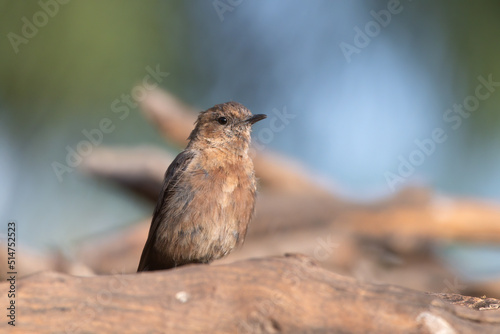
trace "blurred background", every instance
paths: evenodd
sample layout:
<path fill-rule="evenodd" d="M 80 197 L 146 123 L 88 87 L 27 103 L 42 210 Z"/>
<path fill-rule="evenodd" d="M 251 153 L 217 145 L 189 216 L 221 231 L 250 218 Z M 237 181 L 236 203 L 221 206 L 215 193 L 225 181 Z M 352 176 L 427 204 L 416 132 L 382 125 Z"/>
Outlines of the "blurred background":
<path fill-rule="evenodd" d="M 388 197 L 407 185 L 425 185 L 440 193 L 484 199 L 500 203 L 500 64 L 499 60 L 500 4 L 496 1 L 348 1 L 256 1 L 240 0 L 192 1 L 71 1 L 43 0 L 39 2 L 0 1 L 0 153 L 0 221 L 17 220 L 19 242 L 40 250 L 69 247 L 79 240 L 135 222 L 151 214 L 153 204 L 114 185 L 85 176 L 75 168 L 59 169 L 66 164 L 67 153 L 86 137 L 83 132 L 98 128 L 103 117 L 112 120 L 113 130 L 103 136 L 101 146 L 157 145 L 177 153 L 147 122 L 132 102 L 126 102 L 132 88 L 154 71 L 153 81 L 200 110 L 231 99 L 242 103 L 255 113 L 289 117 L 270 137 L 261 123 L 254 128 L 254 140 L 266 149 L 272 149 L 295 158 L 328 183 L 334 192 L 355 201 L 372 201 Z M 442 253 L 456 266 L 477 275 L 500 276 L 499 248 L 455 245 Z M 413 166 L 403 177 L 395 178 L 402 166 Z M 440 131 L 439 141 L 428 144 L 436 129 Z M 427 143 L 427 153 L 413 153 L 421 149 L 418 143 Z M 461 104 L 473 111 L 452 111 Z"/>

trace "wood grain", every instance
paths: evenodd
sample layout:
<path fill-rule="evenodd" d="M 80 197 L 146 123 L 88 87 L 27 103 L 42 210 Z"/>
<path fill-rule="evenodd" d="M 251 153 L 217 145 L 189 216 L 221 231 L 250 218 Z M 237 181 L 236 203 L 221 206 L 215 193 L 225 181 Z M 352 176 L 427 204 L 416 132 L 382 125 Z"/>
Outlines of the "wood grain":
<path fill-rule="evenodd" d="M 244 261 L 226 265 L 194 265 L 172 270 L 130 275 L 96 276 L 84 278 L 51 272 L 34 275 L 19 281 L 18 312 L 18 329 L 26 332 L 51 333 L 57 332 L 78 333 L 94 332 L 107 333 L 334 333 L 498 333 L 500 326 L 500 300 L 490 299 L 480 300 L 456 295 L 423 293 L 395 286 L 364 283 L 327 271 L 305 256 L 290 255 L 283 257 L 274 257 Z M 0 301 L 6 306 L 6 294 L 1 294 Z M 8 325 L 2 320 L 0 330 L 6 330 Z M 0 288 L 6 292 L 6 283 L 0 283 Z"/>

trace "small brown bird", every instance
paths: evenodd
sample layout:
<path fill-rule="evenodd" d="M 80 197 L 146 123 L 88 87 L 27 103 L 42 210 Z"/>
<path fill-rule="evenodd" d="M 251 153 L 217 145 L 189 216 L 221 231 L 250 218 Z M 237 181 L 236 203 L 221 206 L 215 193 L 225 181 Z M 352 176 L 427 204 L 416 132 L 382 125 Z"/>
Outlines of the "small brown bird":
<path fill-rule="evenodd" d="M 138 267 L 138 272 L 167 269 L 191 263 L 208 263 L 229 254 L 234 247 L 243 243 L 249 222 L 253 214 L 256 191 L 256 183 L 252 161 L 248 155 L 251 127 L 255 123 L 267 117 L 262 114 L 254 115 L 244 106 L 235 102 L 226 102 L 201 112 L 189 137 L 189 143 L 184 151 L 177 156 L 166 171 L 164 182 L 154 213 L 147 240 Z"/>

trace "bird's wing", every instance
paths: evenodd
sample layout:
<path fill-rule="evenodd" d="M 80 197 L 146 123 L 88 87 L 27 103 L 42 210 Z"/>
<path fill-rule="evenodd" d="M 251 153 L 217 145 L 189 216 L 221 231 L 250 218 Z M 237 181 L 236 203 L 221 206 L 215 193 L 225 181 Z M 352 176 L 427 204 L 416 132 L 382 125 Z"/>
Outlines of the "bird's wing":
<path fill-rule="evenodd" d="M 185 150 L 176 157 L 166 171 L 163 186 L 154 211 L 152 221 L 150 227 L 148 238 L 143 250 L 138 268 L 138 272 L 148 270 L 147 266 L 149 257 L 153 253 L 153 249 L 156 233 L 161 222 L 163 214 L 162 209 L 164 203 L 168 202 L 173 193 L 173 189 L 179 180 L 179 178 L 182 173 L 187 167 L 195 155 L 194 151 L 189 151 Z"/>

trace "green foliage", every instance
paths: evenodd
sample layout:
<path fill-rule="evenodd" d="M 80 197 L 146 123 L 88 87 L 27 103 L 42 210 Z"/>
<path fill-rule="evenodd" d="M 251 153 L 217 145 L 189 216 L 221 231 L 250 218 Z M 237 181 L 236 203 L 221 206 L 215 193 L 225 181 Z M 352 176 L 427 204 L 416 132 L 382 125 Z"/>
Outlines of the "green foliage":
<path fill-rule="evenodd" d="M 3 39 L 0 51 L 0 89 L 1 99 L 5 101 L 11 109 L 16 110 L 15 118 L 21 118 L 45 108 L 50 108 L 52 113 L 59 114 L 71 112 L 77 113 L 103 103 L 108 104 L 118 95 L 129 90 L 145 76 L 145 66 L 155 67 L 158 63 L 165 69 L 172 66 L 173 56 L 164 49 L 172 39 L 170 31 L 163 30 L 161 24 L 169 19 L 169 15 L 179 15 L 174 5 L 163 4 L 161 17 L 158 10 L 159 3 L 150 1 L 123 1 L 117 0 L 97 1 L 74 1 L 59 5 L 52 18 L 48 15 L 47 23 L 39 27 L 35 35 L 24 44 L 13 45 L 9 39 L 9 32 L 23 37 L 23 17 L 33 24 L 35 15 L 44 9 L 35 1 L 3 1 L 0 5 L 3 14 L 0 23 L 0 35 Z M 41 0 L 45 3 L 58 3 L 50 0 Z"/>

